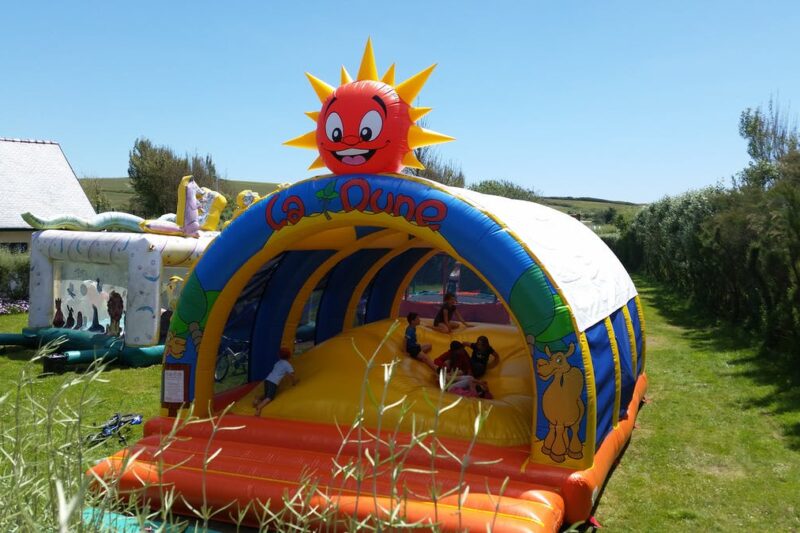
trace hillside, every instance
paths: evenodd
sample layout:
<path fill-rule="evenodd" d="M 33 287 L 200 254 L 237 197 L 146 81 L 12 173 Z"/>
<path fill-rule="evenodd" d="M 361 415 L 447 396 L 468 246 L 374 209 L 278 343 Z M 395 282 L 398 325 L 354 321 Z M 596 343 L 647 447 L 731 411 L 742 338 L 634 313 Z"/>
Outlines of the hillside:
<path fill-rule="evenodd" d="M 130 202 L 133 197 L 133 190 L 127 177 L 117 177 L 115 178 L 87 178 L 79 180 L 86 194 L 91 200 L 93 195 L 93 188 L 96 187 L 107 198 L 111 205 L 111 210 L 120 211 L 128 211 Z M 242 190 L 249 189 L 263 195 L 273 191 L 278 185 L 274 183 L 249 181 L 227 180 L 221 179 L 221 190 L 234 195 Z"/>
<path fill-rule="evenodd" d="M 628 202 L 582 197 L 541 197 L 541 203 L 575 216 L 589 225 L 599 233 L 607 233 L 615 231 L 613 226 L 607 223 L 607 219 L 620 215 L 628 221 L 644 206 Z M 120 177 L 118 178 L 89 178 L 79 180 L 90 199 L 92 198 L 92 188 L 96 186 L 99 190 L 109 201 L 113 210 L 122 211 L 127 211 L 134 193 L 129 182 L 129 178 Z M 239 180 L 220 180 L 222 189 L 229 194 L 235 194 L 242 190 L 249 189 L 264 195 L 272 191 L 278 186 L 274 183 Z"/>
<path fill-rule="evenodd" d="M 603 221 L 603 216 L 609 209 L 613 209 L 626 219 L 630 219 L 645 205 L 628 202 L 582 197 L 541 197 L 542 203 L 559 210 L 571 214 L 580 214 L 582 220 Z"/>

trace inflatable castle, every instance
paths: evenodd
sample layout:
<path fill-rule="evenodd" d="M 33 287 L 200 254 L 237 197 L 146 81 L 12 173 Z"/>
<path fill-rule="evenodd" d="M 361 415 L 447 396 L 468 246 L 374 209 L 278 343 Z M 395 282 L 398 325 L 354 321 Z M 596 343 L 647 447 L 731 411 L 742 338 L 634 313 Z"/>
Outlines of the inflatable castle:
<path fill-rule="evenodd" d="M 161 363 L 164 338 L 185 277 L 208 245 L 218 234 L 221 213 L 227 202 L 222 194 L 197 185 L 191 176 L 185 176 L 179 184 L 177 212 L 150 221 L 124 212 L 105 212 L 86 219 L 69 215 L 44 220 L 29 212 L 20 216 L 37 231 L 32 236 L 30 278 L 30 308 L 27 327 L 19 334 L 0 334 L 0 345 L 20 345 L 36 348 L 47 343 L 57 342 L 59 351 L 43 358 L 45 372 L 60 371 L 66 367 L 87 365 L 98 359 L 111 360 L 130 366 L 143 366 Z M 252 191 L 243 191 L 236 203 L 241 203 L 242 196 Z"/>
<path fill-rule="evenodd" d="M 162 416 L 147 422 L 143 440 L 94 466 L 93 475 L 115 478 L 123 489 L 159 504 L 166 485 L 181 494 L 172 511 L 201 506 L 245 508 L 255 502 L 268 502 L 276 512 L 307 478 L 315 481 L 309 505 L 333 505 L 337 516 L 363 520 L 383 516 L 400 505 L 405 520 L 452 530 L 549 531 L 589 518 L 607 476 L 629 440 L 646 387 L 644 318 L 634 284 L 618 260 L 597 236 L 577 220 L 543 205 L 477 193 L 400 173 L 404 167 L 421 167 L 413 149 L 452 139 L 415 124 L 430 109 L 411 106 L 434 67 L 396 84 L 394 64 L 380 77 L 369 41 L 355 80 L 343 67 L 338 88 L 307 75 L 322 105 L 308 114 L 317 128 L 286 143 L 319 151 L 311 168 L 327 167 L 333 174 L 309 178 L 276 191 L 248 207 L 209 246 L 188 277 L 171 322 L 163 358 Z M 481 335 L 488 337 L 501 360 L 484 375 L 493 398 L 461 397 L 440 390 L 438 377 L 426 366 L 405 354 L 405 317 L 399 315 L 410 282 L 431 258 L 447 255 L 479 278 L 507 312 L 505 323 L 475 322 L 446 334 L 424 322 L 417 329 L 419 341 L 433 345 L 432 355 L 446 351 L 452 340 L 471 342 Z M 299 384 L 282 388 L 257 417 L 252 403 L 284 347 L 294 347 L 297 330 L 312 298 L 316 309 L 312 348 L 291 358 Z M 366 463 L 361 440 L 347 438 L 350 423 L 372 436 L 371 458 L 395 445 L 407 450 L 397 477 L 388 468 L 363 483 L 336 470 L 335 465 Z M 199 415 L 224 418 L 185 426 L 166 450 L 160 441 L 191 408 Z M 236 355 L 242 378 L 231 383 L 214 378 L 219 360 Z M 247 522 L 257 524 L 253 505 Z M 441 452 L 431 454 L 433 438 Z M 218 432 L 220 425 L 239 429 Z M 208 450 L 218 450 L 207 463 Z"/>

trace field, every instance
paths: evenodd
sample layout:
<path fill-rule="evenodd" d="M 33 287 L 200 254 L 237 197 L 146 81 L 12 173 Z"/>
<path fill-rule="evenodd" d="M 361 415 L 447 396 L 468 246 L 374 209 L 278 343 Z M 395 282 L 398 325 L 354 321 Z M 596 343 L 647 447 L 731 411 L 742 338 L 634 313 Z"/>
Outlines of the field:
<path fill-rule="evenodd" d="M 630 222 L 633 218 L 644 206 L 640 204 L 591 198 L 553 197 L 542 197 L 542 203 L 578 218 L 597 234 L 603 236 L 618 234 L 619 228 L 615 225 L 616 219 L 620 217 L 626 222 Z"/>
<path fill-rule="evenodd" d="M 626 202 L 600 199 L 588 198 L 556 197 L 543 197 L 542 200 L 544 204 L 567 213 L 576 214 L 580 214 L 583 219 L 599 220 L 608 209 L 613 209 L 619 214 L 628 219 L 632 218 L 644 205 Z"/>
<path fill-rule="evenodd" d="M 596 516 L 606 531 L 800 530 L 800 374 L 776 354 L 761 354 L 751 339 L 730 330 L 707 325 L 674 297 L 669 289 L 636 279 L 644 304 L 647 333 L 647 370 L 650 381 L 647 405 L 643 406 L 632 441 L 601 497 Z M 160 368 L 108 370 L 93 389 L 97 398 L 87 420 L 102 420 L 114 412 L 139 412 L 148 417 L 158 412 Z M 36 368 L 26 361 L 31 352 L 8 349 L 0 358 L 0 388 L 13 390 L 21 372 Z M 38 401 L 44 402 L 70 379 L 70 375 L 38 378 L 30 389 Z M 0 316 L 0 331 L 18 331 L 24 324 L 26 315 Z M 7 418 L 1 421 L 5 427 L 12 421 Z M 67 391 L 73 400 L 77 391 Z"/>

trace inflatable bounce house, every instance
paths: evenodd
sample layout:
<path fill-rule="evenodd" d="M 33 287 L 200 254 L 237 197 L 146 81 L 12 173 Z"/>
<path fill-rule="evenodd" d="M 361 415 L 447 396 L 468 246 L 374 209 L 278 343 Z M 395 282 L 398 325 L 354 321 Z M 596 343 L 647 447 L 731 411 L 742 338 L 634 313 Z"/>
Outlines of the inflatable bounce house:
<path fill-rule="evenodd" d="M 39 231 L 33 235 L 31 248 L 29 327 L 20 334 L 1 334 L 0 344 L 16 344 L 35 348 L 60 338 L 60 352 L 45 358 L 45 371 L 57 371 L 68 365 L 88 364 L 97 358 L 112 358 L 124 364 L 138 366 L 160 363 L 163 355 L 163 343 L 170 317 L 177 302 L 184 277 L 214 237 L 226 200 L 221 194 L 196 185 L 190 176 L 185 176 L 179 187 L 178 213 L 151 220 L 120 212 L 101 213 L 88 220 L 72 216 L 43 220 L 30 213 L 21 214 L 23 219 Z"/>
<path fill-rule="evenodd" d="M 393 66 L 379 78 L 369 41 L 355 81 L 343 67 L 341 85 L 335 88 L 308 74 L 322 105 L 309 114 L 317 129 L 286 143 L 320 152 L 312 167 L 327 166 L 334 174 L 305 179 L 271 194 L 250 206 L 214 240 L 188 277 L 170 328 L 164 355 L 162 417 L 148 421 L 142 441 L 93 467 L 97 476 L 115 476 L 125 490 L 138 491 L 157 504 L 166 485 L 182 495 L 187 504 L 176 501 L 172 510 L 202 505 L 243 507 L 256 500 L 281 509 L 284 496 L 310 477 L 317 483 L 310 504 L 331 503 L 341 516 L 380 517 L 400 503 L 405 519 L 452 530 L 551 531 L 588 518 L 609 471 L 628 441 L 646 388 L 644 321 L 634 284 L 614 255 L 591 230 L 569 216 L 535 203 L 490 196 L 399 173 L 403 167 L 420 167 L 412 149 L 451 139 L 414 124 L 428 109 L 411 105 L 433 67 L 395 85 Z M 473 322 L 450 333 L 439 332 L 426 321 L 416 329 L 419 342 L 433 344 L 432 356 L 445 351 L 453 340 L 468 342 L 485 335 L 501 358 L 484 376 L 492 397 L 460 397 L 440 390 L 433 370 L 404 353 L 406 318 L 398 315 L 408 286 L 427 262 L 445 254 L 481 280 L 505 310 L 506 323 Z M 252 406 L 283 347 L 293 347 L 299 323 L 311 300 L 316 309 L 312 348 L 291 358 L 299 382 L 292 388 L 286 383 L 257 417 Z M 343 436 L 354 421 L 375 437 L 371 457 L 391 443 L 408 447 L 398 479 L 387 470 L 363 483 L 334 472 L 334 466 L 369 461 L 357 453 L 366 445 Z M 212 433 L 211 423 L 188 424 L 166 450 L 159 449 L 161 438 L 193 403 L 196 414 L 215 416 L 228 407 L 220 423 L 238 430 Z M 234 383 L 214 378 L 219 358 L 235 358 L 243 377 Z M 377 409 L 364 393 L 388 405 L 403 401 L 407 409 Z M 434 431 L 441 451 L 432 458 L 429 431 Z M 431 486 L 458 491 L 434 499 Z M 388 364 L 397 361 L 384 393 Z M 217 452 L 207 467 L 203 465 L 209 449 Z M 366 369 L 365 360 L 375 351 L 375 364 Z M 435 403 L 441 393 L 448 410 Z M 477 423 L 490 410 L 475 437 Z"/>

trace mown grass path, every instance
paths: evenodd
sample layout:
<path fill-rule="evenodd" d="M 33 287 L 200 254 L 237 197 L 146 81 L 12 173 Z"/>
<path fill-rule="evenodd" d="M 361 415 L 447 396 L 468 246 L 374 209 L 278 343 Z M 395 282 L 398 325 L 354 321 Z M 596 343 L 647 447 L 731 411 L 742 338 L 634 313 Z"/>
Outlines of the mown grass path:
<path fill-rule="evenodd" d="M 648 340 L 646 370 L 650 380 L 648 403 L 641 411 L 632 441 L 605 490 L 595 516 L 607 531 L 800 531 L 800 381 L 798 353 L 793 356 L 759 351 L 756 341 L 730 328 L 708 326 L 708 317 L 691 313 L 671 290 L 636 279 L 643 300 Z"/>

